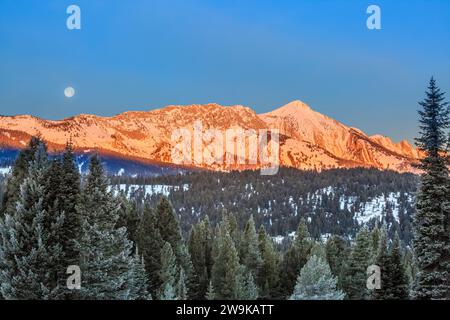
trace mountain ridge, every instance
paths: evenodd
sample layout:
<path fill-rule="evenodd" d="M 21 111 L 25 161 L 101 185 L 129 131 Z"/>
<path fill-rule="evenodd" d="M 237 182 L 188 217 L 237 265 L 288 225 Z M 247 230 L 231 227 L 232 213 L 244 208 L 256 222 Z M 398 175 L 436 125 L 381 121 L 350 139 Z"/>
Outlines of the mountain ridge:
<path fill-rule="evenodd" d="M 258 130 L 280 129 L 280 165 L 299 169 L 318 170 L 336 168 L 369 167 L 381 169 L 389 169 L 400 172 L 416 172 L 413 165 L 420 156 L 419 152 L 406 141 L 394 142 L 388 137 L 380 135 L 369 136 L 360 129 L 351 127 L 318 112 L 302 101 L 296 100 L 268 113 L 258 114 L 252 109 L 243 105 L 224 106 L 215 103 L 184 105 L 170 105 L 163 108 L 146 111 L 127 111 L 110 117 L 82 114 L 60 120 L 46 120 L 29 115 L 0 116 L 0 148 L 24 148 L 30 136 L 40 136 L 48 143 L 51 150 L 60 151 L 67 141 L 71 140 L 76 148 L 82 150 L 102 150 L 120 155 L 125 158 L 138 158 L 157 163 L 172 164 L 171 151 L 175 147 L 170 135 L 177 129 L 193 126 L 196 121 L 201 121 L 203 130 L 212 129 L 224 130 L 235 128 Z M 200 165 L 200 167 L 214 170 L 247 169 L 249 166 L 241 165 L 230 168 L 219 164 L 213 165 Z"/>

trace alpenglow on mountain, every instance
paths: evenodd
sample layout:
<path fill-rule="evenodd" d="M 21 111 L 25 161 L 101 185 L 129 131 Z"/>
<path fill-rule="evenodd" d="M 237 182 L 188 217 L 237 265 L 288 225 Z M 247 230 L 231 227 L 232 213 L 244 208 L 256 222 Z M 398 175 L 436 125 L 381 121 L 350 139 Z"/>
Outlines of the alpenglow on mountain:
<path fill-rule="evenodd" d="M 171 165 L 171 153 L 174 143 L 171 138 L 174 130 L 182 128 L 192 128 L 197 120 L 202 122 L 203 131 L 212 128 L 224 131 L 230 128 L 255 129 L 280 129 L 280 166 L 318 170 L 337 168 L 368 167 L 382 169 L 389 169 L 401 172 L 415 172 L 413 165 L 420 156 L 419 152 L 406 141 L 395 143 L 389 138 L 381 135 L 369 136 L 360 130 L 348 126 L 315 111 L 303 102 L 295 101 L 268 113 L 258 115 L 250 108 L 238 105 L 234 106 L 223 106 L 216 104 L 177 106 L 169 106 L 158 110 L 126 112 L 112 117 L 102 117 L 84 114 L 57 121 L 45 120 L 27 115 L 0 117 L 0 149 L 17 150 L 25 147 L 31 136 L 39 136 L 47 142 L 50 151 L 60 151 L 70 139 L 79 154 L 95 152 L 125 160 L 155 165 Z M 231 169 L 225 165 L 216 164 L 212 166 L 202 165 L 200 167 L 216 170 Z M 249 166 L 241 165 L 233 169 L 245 169 Z"/>

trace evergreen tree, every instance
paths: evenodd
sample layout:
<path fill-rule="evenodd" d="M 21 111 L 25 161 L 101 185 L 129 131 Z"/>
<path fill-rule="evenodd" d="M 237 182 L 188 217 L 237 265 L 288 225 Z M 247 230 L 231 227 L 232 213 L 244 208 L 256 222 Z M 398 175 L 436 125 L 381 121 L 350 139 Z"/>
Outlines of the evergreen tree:
<path fill-rule="evenodd" d="M 215 293 L 214 288 L 212 284 L 212 282 L 210 282 L 208 286 L 208 289 L 205 297 L 207 301 L 208 300 L 215 300 Z"/>
<path fill-rule="evenodd" d="M 261 253 L 262 261 L 263 261 L 258 275 L 258 283 L 261 290 L 260 297 L 263 299 L 271 299 L 279 297 L 279 257 L 276 251 L 275 251 L 272 239 L 268 236 L 264 226 L 261 226 L 259 232 L 259 248 Z"/>
<path fill-rule="evenodd" d="M 263 262 L 261 257 L 261 253 L 259 248 L 258 237 L 255 226 L 253 215 L 251 215 L 245 227 L 241 243 L 240 260 L 242 265 L 244 265 L 253 275 L 255 278 L 259 273 L 259 271 Z"/>
<path fill-rule="evenodd" d="M 120 204 L 119 213 L 119 218 L 116 224 L 116 228 L 126 227 L 128 233 L 128 237 L 135 245 L 137 242 L 137 234 L 140 221 L 141 220 L 138 213 L 137 207 L 135 202 L 128 200 L 124 192 L 119 192 L 117 198 Z"/>
<path fill-rule="evenodd" d="M 400 241 L 398 235 L 396 234 L 390 250 L 390 260 L 392 265 L 392 269 L 391 286 L 392 286 L 391 293 L 391 299 L 398 299 L 405 300 L 409 298 L 409 283 L 405 268 L 401 251 Z"/>
<path fill-rule="evenodd" d="M 50 217 L 43 207 L 45 173 L 48 167 L 48 162 L 45 147 L 41 142 L 37 147 L 32 163 L 27 165 L 28 171 L 20 188 L 19 198 L 12 214 L 7 213 L 4 219 L 0 219 L 0 294 L 6 299 L 20 299 L 29 300 L 56 299 L 61 296 L 56 275 L 58 270 L 54 268 L 62 255 L 62 246 L 50 241 L 52 236 L 59 234 L 64 218 L 63 214 Z M 45 221 L 51 222 L 50 228 L 45 228 Z"/>
<path fill-rule="evenodd" d="M 161 251 L 164 245 L 164 242 L 156 225 L 156 217 L 148 206 L 144 207 L 142 220 L 137 230 L 137 245 L 144 260 L 146 270 L 149 280 L 149 291 L 153 297 L 158 297 L 160 288 L 162 283 L 160 281 L 161 259 Z"/>
<path fill-rule="evenodd" d="M 187 300 L 188 298 L 188 290 L 186 286 L 186 282 L 184 270 L 182 269 L 181 268 L 179 275 L 177 286 L 177 300 Z"/>
<path fill-rule="evenodd" d="M 345 274 L 344 289 L 349 299 L 359 300 L 368 298 L 369 294 L 366 287 L 367 279 L 367 268 L 371 265 L 372 255 L 372 246 L 370 237 L 370 233 L 365 227 L 356 235 L 356 242 L 352 250 L 346 270 Z"/>
<path fill-rule="evenodd" d="M 244 300 L 258 300 L 258 292 L 259 290 L 255 282 L 252 272 L 248 270 L 245 266 L 241 266 L 240 275 L 238 280 L 237 299 Z"/>
<path fill-rule="evenodd" d="M 7 181 L 6 189 L 3 196 L 1 209 L 0 213 L 8 213 L 12 215 L 14 214 L 16 208 L 16 204 L 20 197 L 20 188 L 25 178 L 28 174 L 28 170 L 29 164 L 33 162 L 36 152 L 39 146 L 43 145 L 43 141 L 37 137 L 32 137 L 29 142 L 27 148 L 21 151 L 18 156 L 13 167 L 12 172 L 10 176 Z"/>
<path fill-rule="evenodd" d="M 194 225 L 191 230 L 188 245 L 189 251 L 192 261 L 195 276 L 195 289 L 191 296 L 195 299 L 203 299 L 207 292 L 210 282 L 210 278 L 213 261 L 212 260 L 212 238 L 211 229 L 208 217 L 207 215 L 206 218 L 198 224 Z"/>
<path fill-rule="evenodd" d="M 79 252 L 76 247 L 76 242 L 81 232 L 81 223 L 80 218 L 76 209 L 80 196 L 80 191 L 81 179 L 80 174 L 76 165 L 71 142 L 68 142 L 62 158 L 61 179 L 59 187 L 57 200 L 58 204 L 58 211 L 65 213 L 64 232 L 63 231 L 64 236 L 62 244 L 65 249 L 65 259 L 67 265 L 74 264 L 79 260 Z"/>
<path fill-rule="evenodd" d="M 346 240 L 339 236 L 331 236 L 327 241 L 325 249 L 326 251 L 326 260 L 330 267 L 331 271 L 333 275 L 337 276 L 338 280 L 338 288 L 343 289 L 344 287 L 344 282 L 346 266 L 349 256 L 349 249 Z"/>
<path fill-rule="evenodd" d="M 302 269 L 296 283 L 294 291 L 290 299 L 293 300 L 342 300 L 345 296 L 343 292 L 337 289 L 337 278 L 332 275 L 330 268 L 324 259 L 313 255 L 308 261 Z"/>
<path fill-rule="evenodd" d="M 306 263 L 309 255 L 312 248 L 312 244 L 305 220 L 302 219 L 297 230 L 295 237 L 291 246 L 285 254 L 281 270 L 281 289 L 284 297 L 288 297 L 292 292 L 294 288 L 296 279 L 301 269 Z"/>
<path fill-rule="evenodd" d="M 425 98 L 420 104 L 423 109 L 419 111 L 420 119 L 420 136 L 416 139 L 417 145 L 425 154 L 420 166 L 423 172 L 421 176 L 421 183 L 416 205 L 417 212 L 414 217 L 414 248 L 418 272 L 416 276 L 413 292 L 413 297 L 417 299 L 441 299 L 450 298 L 450 231 L 449 226 L 450 204 L 450 189 L 448 184 L 449 176 L 448 164 L 445 153 L 445 147 L 448 137 L 446 131 L 449 126 L 448 105 L 445 101 L 444 93 L 437 87 L 436 82 L 432 77 Z"/>
<path fill-rule="evenodd" d="M 239 263 L 239 257 L 233 240 L 232 239 L 228 230 L 221 231 L 219 238 L 215 241 L 218 241 L 217 250 L 217 255 L 214 259 L 214 264 L 212 270 L 212 285 L 215 291 L 215 298 L 221 300 L 237 299 L 239 296 L 241 266 Z"/>
<path fill-rule="evenodd" d="M 64 222 L 60 233 L 52 237 L 52 242 L 61 244 L 64 249 L 63 255 L 56 265 L 61 288 L 66 287 L 66 270 L 69 265 L 77 265 L 79 261 L 79 252 L 76 248 L 76 241 L 80 234 L 81 223 L 76 208 L 80 195 L 80 175 L 76 167 L 71 144 L 69 142 L 61 159 L 57 158 L 53 160 L 46 174 L 45 184 L 44 182 L 45 193 L 43 205 L 50 217 L 59 214 L 64 213 Z M 76 298 L 76 292 L 71 292 L 65 290 L 66 298 L 71 299 Z M 50 226 L 50 222 L 45 222 L 45 226 L 48 230 Z"/>
<path fill-rule="evenodd" d="M 115 228 L 118 218 L 119 203 L 108 190 L 108 183 L 98 156 L 91 157 L 89 172 L 86 183 L 81 195 L 81 200 L 76 209 L 82 219 L 82 234 L 77 244 L 77 249 L 80 253 L 80 268 L 83 272 L 83 285 L 80 291 L 81 297 L 85 299 L 111 300 L 147 299 L 147 294 L 139 298 L 138 293 L 146 291 L 146 283 L 138 283 L 136 277 L 142 269 L 141 262 L 132 255 L 132 242 L 128 240 L 126 228 Z M 145 276 L 140 274 L 139 279 Z"/>
<path fill-rule="evenodd" d="M 381 233 L 376 263 L 381 269 L 381 289 L 378 289 L 373 292 L 374 299 L 383 300 L 390 300 L 399 299 L 404 300 L 408 298 L 408 280 L 406 276 L 403 262 L 403 258 L 401 253 L 399 240 L 397 234 L 396 236 L 390 250 L 388 249 L 386 229 Z"/>
<path fill-rule="evenodd" d="M 171 243 L 166 242 L 161 252 L 161 262 L 160 281 L 162 284 L 160 290 L 160 300 L 177 300 L 179 292 L 177 289 L 177 278 L 178 270 L 176 262 L 176 258 L 172 249 Z"/>
<path fill-rule="evenodd" d="M 393 274 L 394 269 L 389 255 L 388 244 L 387 231 L 384 227 L 383 230 L 379 232 L 379 239 L 378 237 L 379 245 L 377 251 L 377 256 L 374 264 L 380 267 L 381 287 L 380 289 L 375 289 L 372 294 L 372 298 L 379 300 L 386 300 L 391 298 L 392 283 L 391 282 Z"/>
<path fill-rule="evenodd" d="M 186 277 L 186 284 L 188 289 L 196 290 L 193 287 L 193 279 L 196 277 L 193 273 L 193 266 L 189 252 L 183 240 L 180 227 L 172 207 L 169 201 L 166 197 L 162 197 L 155 210 L 155 224 L 163 240 L 171 244 L 173 250 L 177 260 L 177 264 L 184 270 Z"/>

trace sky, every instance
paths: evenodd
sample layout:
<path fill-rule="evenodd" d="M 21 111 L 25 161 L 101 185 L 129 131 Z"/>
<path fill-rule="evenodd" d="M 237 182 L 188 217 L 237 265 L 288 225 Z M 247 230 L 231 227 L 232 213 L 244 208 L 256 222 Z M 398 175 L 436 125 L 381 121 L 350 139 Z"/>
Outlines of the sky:
<path fill-rule="evenodd" d="M 442 90 L 450 92 L 450 0 L 398 0 L 394 1 L 328 0 L 135 0 L 131 1 L 117 0 L 0 0 L 0 115 L 30 114 L 48 119 L 60 119 L 82 113 L 109 116 L 130 110 L 150 110 L 174 104 L 214 103 L 249 106 L 259 113 L 267 112 L 294 100 L 304 101 L 314 109 L 348 125 L 360 128 L 369 134 L 384 134 L 397 141 L 405 138 L 412 140 L 417 131 L 417 102 L 422 99 L 429 79 L 434 76 Z M 66 27 L 67 7 L 74 4 L 81 8 L 81 30 L 70 30 Z M 373 3 L 381 8 L 381 30 L 368 30 L 366 8 Z M 71 99 L 64 96 L 65 87 L 73 87 L 76 93 Z"/>

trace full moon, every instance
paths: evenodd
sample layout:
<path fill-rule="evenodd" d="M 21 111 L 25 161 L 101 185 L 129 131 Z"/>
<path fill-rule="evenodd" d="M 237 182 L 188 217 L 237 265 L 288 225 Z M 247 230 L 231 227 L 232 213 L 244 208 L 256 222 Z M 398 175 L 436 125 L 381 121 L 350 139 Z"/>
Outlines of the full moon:
<path fill-rule="evenodd" d="M 67 98 L 71 98 L 75 95 L 75 91 L 74 88 L 70 87 L 68 87 L 64 90 L 64 94 Z"/>

